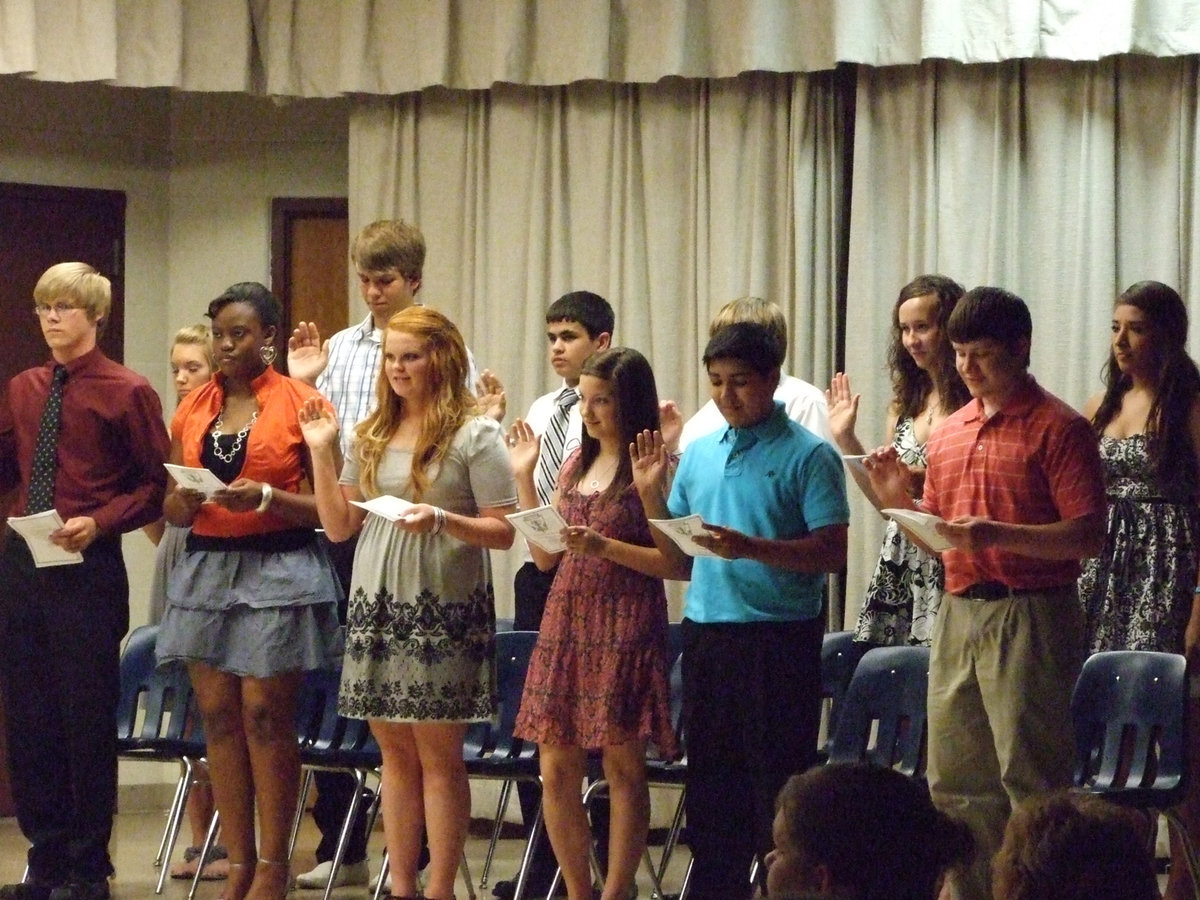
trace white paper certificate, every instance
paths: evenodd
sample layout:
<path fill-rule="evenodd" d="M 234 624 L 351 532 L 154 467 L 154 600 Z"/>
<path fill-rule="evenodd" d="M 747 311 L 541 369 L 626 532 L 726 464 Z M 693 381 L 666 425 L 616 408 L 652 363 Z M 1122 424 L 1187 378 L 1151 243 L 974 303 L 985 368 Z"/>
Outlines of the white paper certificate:
<path fill-rule="evenodd" d="M 383 495 L 364 502 L 350 501 L 351 504 L 366 510 L 389 521 L 394 522 L 404 517 L 413 508 L 414 504 L 402 498 L 390 495 Z"/>
<path fill-rule="evenodd" d="M 865 454 L 843 454 L 842 459 L 847 468 L 865 478 L 869 479 L 869 475 L 863 461 L 869 456 Z"/>
<path fill-rule="evenodd" d="M 164 462 L 165 467 L 181 488 L 193 490 L 203 493 L 207 499 L 216 491 L 224 489 L 228 486 L 209 470 L 202 467 L 189 467 Z"/>
<path fill-rule="evenodd" d="M 692 538 L 697 535 L 705 535 L 709 533 L 703 528 L 701 515 L 696 514 L 685 517 L 673 519 L 649 519 L 650 524 L 664 533 L 686 554 L 693 557 L 702 556 L 713 557 L 719 555 L 712 551 L 697 544 Z"/>
<path fill-rule="evenodd" d="M 931 549 L 940 553 L 954 546 L 948 540 L 936 531 L 935 525 L 944 520 L 937 516 L 916 510 L 893 508 L 884 508 L 881 513 L 893 519 L 907 528 L 918 537 Z"/>
<path fill-rule="evenodd" d="M 544 505 L 536 508 L 506 515 L 506 517 L 524 538 L 548 553 L 558 553 L 567 549 L 561 538 L 561 531 L 568 526 L 554 506 Z"/>
<path fill-rule="evenodd" d="M 52 542 L 49 535 L 63 527 L 63 521 L 55 509 L 21 517 L 9 517 L 7 522 L 27 543 L 36 567 L 44 567 L 77 564 L 83 561 L 83 553 L 65 550 Z"/>

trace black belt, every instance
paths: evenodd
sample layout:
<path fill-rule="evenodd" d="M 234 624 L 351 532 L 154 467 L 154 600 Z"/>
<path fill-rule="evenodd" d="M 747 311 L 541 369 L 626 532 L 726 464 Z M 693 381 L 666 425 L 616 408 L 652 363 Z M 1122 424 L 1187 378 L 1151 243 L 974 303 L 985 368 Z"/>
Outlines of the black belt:
<path fill-rule="evenodd" d="M 967 599 L 978 601 L 993 601 L 1007 599 L 1017 599 L 1025 596 L 1052 593 L 1067 590 L 1069 585 L 1050 586 L 1038 588 L 1013 588 L 999 581 L 984 581 L 974 583 L 961 592 L 955 592 L 957 596 Z"/>

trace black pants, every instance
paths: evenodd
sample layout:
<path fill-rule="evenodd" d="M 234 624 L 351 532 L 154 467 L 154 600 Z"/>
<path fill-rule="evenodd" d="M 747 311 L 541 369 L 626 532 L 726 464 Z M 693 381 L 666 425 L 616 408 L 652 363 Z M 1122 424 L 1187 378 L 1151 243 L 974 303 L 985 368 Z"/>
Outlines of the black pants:
<path fill-rule="evenodd" d="M 533 562 L 525 562 L 514 576 L 514 631 L 539 631 L 547 599 L 556 570 L 541 572 Z M 537 887 L 551 879 L 557 864 L 547 836 L 544 829 L 535 843 L 530 865 L 531 882 Z M 523 781 L 516 784 L 523 822 L 529 828 L 536 814 L 541 795 L 540 787 L 536 783 Z"/>
<path fill-rule="evenodd" d="M 683 625 L 683 724 L 688 753 L 686 808 L 689 841 L 694 859 L 691 896 L 694 900 L 742 900 L 750 895 L 749 872 L 754 855 L 764 857 L 771 848 L 775 797 L 789 776 L 815 764 L 820 714 L 820 655 L 824 618 L 796 622 L 701 624 L 685 619 Z"/>
<path fill-rule="evenodd" d="M 314 775 L 318 796 L 312 808 L 313 819 L 321 836 L 316 851 L 317 863 L 333 860 L 346 812 L 349 808 L 355 789 L 355 778 L 347 773 L 317 770 Z M 332 562 L 343 589 L 343 598 L 339 604 L 339 622 L 346 623 L 352 565 L 357 538 L 338 543 L 329 541 L 322 531 L 321 540 Z M 367 803 L 361 803 L 352 824 L 342 863 L 348 864 L 359 863 L 367 858 Z"/>
<path fill-rule="evenodd" d="M 32 880 L 53 884 L 72 878 L 101 881 L 114 873 L 108 852 L 117 793 L 116 709 L 119 696 L 119 644 L 128 627 L 128 583 L 118 537 L 102 538 L 86 550 L 82 564 L 36 569 L 24 540 L 9 530 L 0 557 L 0 684 L 4 697 L 10 770 L 18 822 L 31 846 L 27 858 Z"/>

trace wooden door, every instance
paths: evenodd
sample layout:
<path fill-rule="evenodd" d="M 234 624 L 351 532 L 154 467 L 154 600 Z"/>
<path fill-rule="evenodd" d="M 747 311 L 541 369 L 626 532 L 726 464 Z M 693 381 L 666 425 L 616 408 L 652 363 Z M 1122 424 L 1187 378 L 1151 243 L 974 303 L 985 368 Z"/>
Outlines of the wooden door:
<path fill-rule="evenodd" d="M 285 341 L 298 321 L 316 322 L 323 340 L 349 325 L 348 306 L 349 262 L 348 205 L 345 198 L 276 198 L 272 205 L 272 236 L 271 241 L 272 291 L 284 307 L 284 333 L 277 367 L 286 374 Z"/>
<path fill-rule="evenodd" d="M 119 362 L 123 361 L 124 301 L 124 226 L 126 197 L 123 192 L 9 183 L 0 183 L 0 273 L 0 315 L 6 324 L 0 332 L 0 383 L 6 384 L 17 372 L 43 363 L 50 357 L 33 310 L 33 289 L 40 275 L 54 263 L 69 261 L 87 262 L 112 281 L 113 303 L 108 323 L 99 341 L 104 354 Z"/>

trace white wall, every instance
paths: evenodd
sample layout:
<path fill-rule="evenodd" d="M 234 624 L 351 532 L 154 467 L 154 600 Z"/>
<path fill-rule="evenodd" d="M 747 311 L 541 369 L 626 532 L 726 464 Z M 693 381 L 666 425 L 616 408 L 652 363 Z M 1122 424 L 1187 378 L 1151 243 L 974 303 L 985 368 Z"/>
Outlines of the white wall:
<path fill-rule="evenodd" d="M 273 196 L 346 196 L 348 103 L 340 100 L 297 101 L 278 105 L 267 99 L 231 94 L 185 94 L 159 90 L 118 89 L 96 84 L 54 84 L 4 76 L 0 80 L 0 181 L 125 191 L 127 197 L 125 364 L 150 378 L 160 392 L 168 418 L 174 406 L 167 362 L 169 338 L 182 325 L 202 320 L 207 302 L 232 282 L 254 280 L 270 283 L 270 207 Z M 124 545 L 131 586 L 131 624 L 146 622 L 154 549 L 140 531 L 126 536 Z M 174 776 L 172 767 L 140 765 L 122 768 L 122 784 L 156 783 Z"/>

